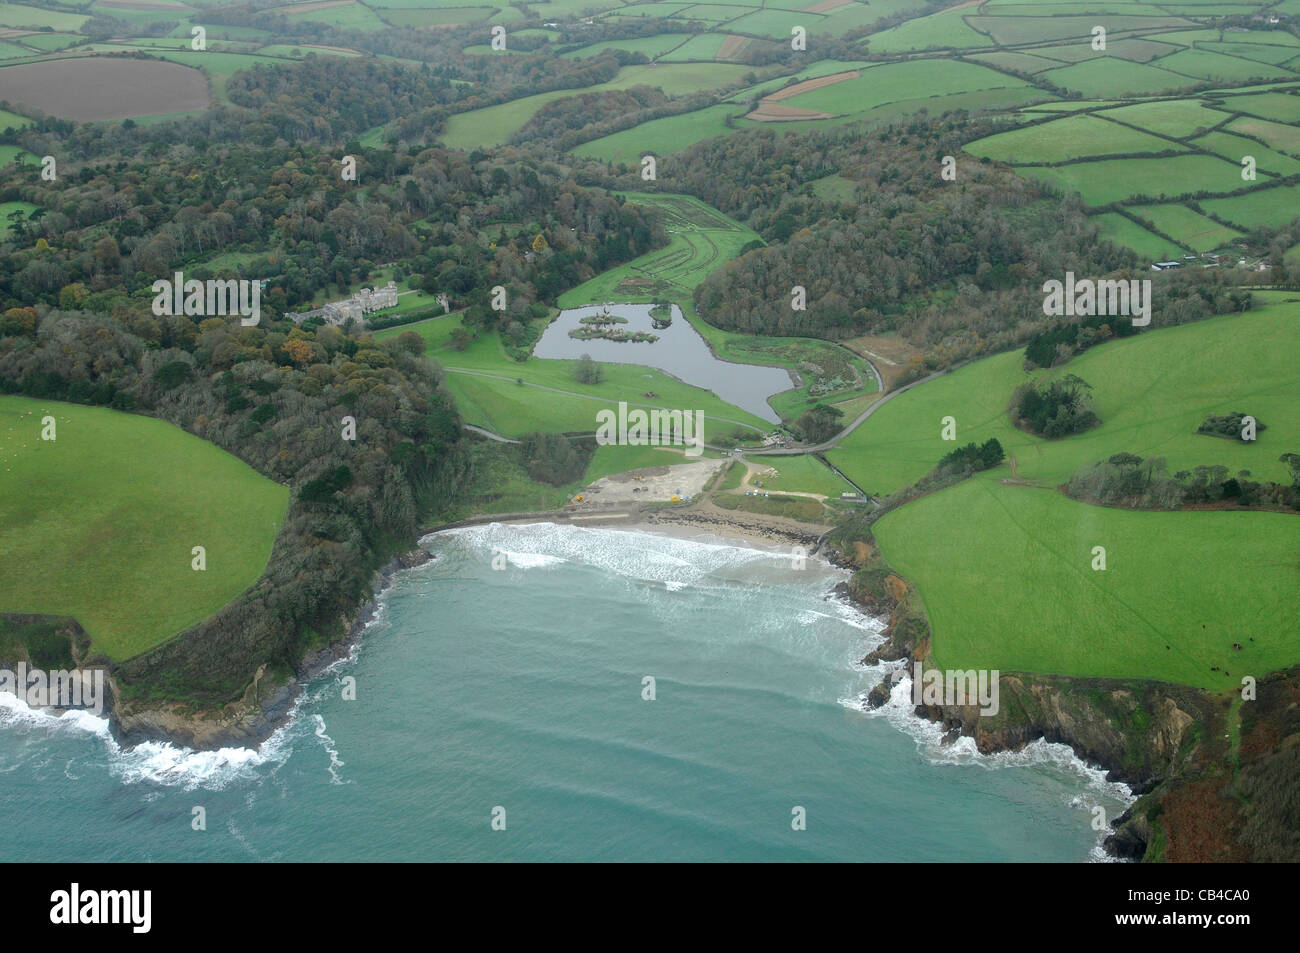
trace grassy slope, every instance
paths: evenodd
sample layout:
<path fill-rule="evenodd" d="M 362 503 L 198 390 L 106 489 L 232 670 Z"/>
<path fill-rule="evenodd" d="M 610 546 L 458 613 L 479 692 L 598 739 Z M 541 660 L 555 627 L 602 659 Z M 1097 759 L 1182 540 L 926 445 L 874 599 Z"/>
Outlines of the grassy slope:
<path fill-rule="evenodd" d="M 917 584 L 932 623 L 934 662 L 942 667 L 979 668 L 1096 676 L 1155 678 L 1224 691 L 1239 685 L 1242 674 L 1262 675 L 1295 662 L 1300 643 L 1292 609 L 1300 597 L 1300 536 L 1295 515 L 1241 512 L 1135 512 L 1080 504 L 1052 490 L 1002 485 L 997 470 L 905 506 L 877 523 L 876 536 L 890 565 Z M 1106 547 L 1107 570 L 1091 570 L 1093 546 Z M 1243 643 L 1245 651 L 1232 651 L 1233 642 Z M 1209 671 L 1214 664 L 1231 673 Z"/>
<path fill-rule="evenodd" d="M 1300 305 L 1293 301 L 1096 347 L 1056 372 L 1074 372 L 1094 385 L 1101 427 L 1061 441 L 1047 442 L 1012 429 L 1003 410 L 1010 388 L 1024 378 L 1019 353 L 997 355 L 910 391 L 873 416 L 831 460 L 869 488 L 889 490 L 922 474 L 947 447 L 939 439 L 939 417 L 956 416 L 959 443 L 996 436 L 1017 459 L 1019 475 L 1047 485 L 1040 488 L 1004 484 L 1006 465 L 908 504 L 879 521 L 875 532 L 889 564 L 916 583 L 932 620 L 934 661 L 944 667 L 978 667 L 1081 675 L 1148 677 L 1228 691 L 1245 674 L 1259 675 L 1295 662 L 1300 640 L 1292 615 L 1300 590 L 1300 526 L 1295 515 L 1254 512 L 1137 512 L 1077 503 L 1052 488 L 1077 468 L 1119 451 L 1166 456 L 1171 470 L 1214 462 L 1275 481 L 1288 479 L 1276 457 L 1300 446 L 1300 423 L 1288 418 L 1296 379 L 1291 356 L 1300 342 Z M 1242 408 L 1270 425 L 1254 446 L 1195 435 L 1195 427 L 1206 414 Z M 1107 569 L 1091 569 L 1093 546 L 1106 547 Z"/>
<path fill-rule="evenodd" d="M 95 648 L 117 661 L 140 653 L 212 614 L 253 583 L 268 562 L 274 537 L 288 505 L 288 489 L 270 482 L 230 454 L 163 421 L 103 409 L 13 397 L 0 397 L 0 579 L 0 611 L 73 614 L 90 634 Z M 47 413 L 57 418 L 57 441 L 39 441 L 40 421 Z M 198 544 L 206 548 L 207 570 L 199 573 L 191 568 L 191 549 Z"/>
<path fill-rule="evenodd" d="M 1249 468 L 1257 479 L 1289 480 L 1288 471 L 1277 459 L 1284 452 L 1300 452 L 1300 421 L 1293 415 L 1295 374 L 1293 356 L 1300 347 L 1300 305 L 1276 303 L 1252 312 L 1154 332 L 1092 348 L 1053 373 L 1075 373 L 1094 386 L 1094 404 L 1102 425 L 1061 441 L 1042 440 L 1013 428 L 1005 411 L 1013 388 L 1026 379 L 1022 352 L 1003 353 L 975 363 L 907 392 L 886 405 L 827 457 L 872 493 L 887 493 L 917 480 L 954 446 L 940 439 L 941 417 L 956 417 L 958 444 L 998 437 L 1009 455 L 1017 456 L 1019 476 L 1052 485 L 1062 482 L 1078 469 L 1118 452 L 1166 456 L 1171 471 L 1203 464 L 1223 464 L 1232 472 Z M 1251 413 L 1268 426 L 1255 444 L 1241 444 L 1194 434 L 1207 415 L 1233 410 Z"/>

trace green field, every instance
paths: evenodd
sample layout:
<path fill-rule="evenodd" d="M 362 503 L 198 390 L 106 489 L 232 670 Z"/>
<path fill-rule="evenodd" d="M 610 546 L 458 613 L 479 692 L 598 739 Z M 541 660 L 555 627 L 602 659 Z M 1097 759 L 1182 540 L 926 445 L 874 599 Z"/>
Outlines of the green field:
<path fill-rule="evenodd" d="M 1002 16 L 967 16 L 966 21 L 973 29 L 991 34 L 999 45 L 1012 46 L 1020 44 L 1077 38 L 1083 40 L 1091 39 L 1091 30 L 1098 22 L 1096 16 L 1062 16 L 1040 17 Z M 1177 17 L 1122 16 L 1107 16 L 1104 23 L 1111 37 L 1125 30 L 1144 32 L 1163 27 L 1194 26 L 1193 22 Z"/>
<path fill-rule="evenodd" d="M 726 122 L 727 118 L 743 115 L 745 108 L 724 103 L 685 113 L 653 120 L 607 136 L 584 143 L 571 150 L 575 155 L 617 163 L 637 163 L 649 150 L 658 156 L 670 155 L 696 143 L 731 131 Z"/>
<path fill-rule="evenodd" d="M 1243 228 L 1259 224 L 1275 227 L 1283 225 L 1300 215 L 1300 185 L 1257 190 L 1247 194 L 1230 198 L 1201 200 L 1199 204 L 1203 209 Z"/>
<path fill-rule="evenodd" d="M 1214 132 L 1192 140 L 1192 144 L 1238 163 L 1245 156 L 1253 156 L 1257 164 L 1257 172 L 1271 173 L 1280 176 L 1289 176 L 1300 172 L 1300 160 L 1275 151 L 1253 140 L 1223 132 Z"/>
<path fill-rule="evenodd" d="M 1168 260 L 1181 254 L 1184 249 L 1158 236 L 1122 215 L 1114 212 L 1097 216 L 1092 220 L 1098 227 L 1101 235 L 1118 245 L 1130 248 L 1143 258 L 1153 261 Z"/>
<path fill-rule="evenodd" d="M 1197 48 L 1181 51 L 1161 59 L 1158 64 L 1168 70 L 1203 79 L 1224 82 L 1237 82 L 1255 79 L 1293 78 L 1296 74 L 1281 67 Z"/>
<path fill-rule="evenodd" d="M 1273 304 L 1243 315 L 1227 316 L 1111 342 L 1088 350 L 1051 373 L 1078 375 L 1094 387 L 1093 401 L 1102 425 L 1064 440 L 1047 441 L 1013 428 L 1006 409 L 1015 386 L 1026 380 L 1022 352 L 1009 352 L 984 359 L 904 393 L 883 407 L 826 457 L 866 490 L 881 496 L 914 482 L 931 469 L 954 444 L 941 439 L 941 419 L 949 415 L 957 420 L 957 445 L 997 438 L 1017 461 L 1019 476 L 1054 487 L 1077 471 L 1117 452 L 1165 456 L 1171 472 L 1203 465 L 1226 465 L 1231 473 L 1248 468 L 1258 480 L 1289 481 L 1289 472 L 1277 458 L 1284 452 L 1300 452 L 1300 420 L 1293 414 L 1295 373 L 1293 356 L 1300 347 L 1300 304 Z M 1194 432 L 1207 415 L 1235 410 L 1253 414 L 1268 427 L 1253 445 L 1209 438 Z"/>
<path fill-rule="evenodd" d="M 715 33 L 697 35 L 688 39 L 682 44 L 660 56 L 660 62 L 701 61 L 710 61 L 716 58 L 726 38 L 725 34 Z"/>
<path fill-rule="evenodd" d="M 1224 121 L 1226 115 L 1208 107 L 1198 100 L 1186 99 L 1136 104 L 1105 110 L 1099 115 L 1161 135 L 1181 138 L 1193 135 L 1196 130 L 1206 131 Z"/>
<path fill-rule="evenodd" d="M 288 504 L 289 490 L 264 478 L 238 459 L 164 421 L 103 409 L 14 397 L 0 397 L 0 564 L 0 611 L 74 615 L 91 636 L 94 649 L 118 661 L 145 651 L 216 612 L 255 582 L 268 562 L 273 541 Z M 41 420 L 47 413 L 57 420 L 57 440 L 40 441 Z M 191 569 L 193 546 L 206 547 L 206 572 Z"/>
<path fill-rule="evenodd" d="M 629 202 L 655 207 L 665 218 L 665 223 L 671 234 L 670 244 L 666 248 L 651 252 L 623 265 L 605 272 L 560 296 L 556 304 L 563 309 L 597 302 L 624 301 L 629 302 L 648 301 L 662 294 L 677 301 L 686 310 L 690 305 L 690 292 L 715 268 L 738 255 L 740 248 L 760 238 L 756 233 L 690 196 L 652 193 L 623 193 Z"/>
<path fill-rule="evenodd" d="M 1220 248 L 1240 237 L 1240 233 L 1193 211 L 1185 206 L 1175 203 L 1131 208 L 1133 214 L 1155 226 L 1156 230 L 1175 239 L 1183 246 L 1197 252 L 1209 252 Z"/>
<path fill-rule="evenodd" d="M 6 145 L 0 145 L 0 168 L 7 166 L 25 154 L 21 147 Z"/>
<path fill-rule="evenodd" d="M 1231 97 L 1225 100 L 1225 108 L 1243 112 L 1263 118 L 1286 123 L 1300 122 L 1300 96 L 1284 93 L 1271 93 L 1265 93 Z M 1291 48 L 1283 50 L 1295 57 L 1296 51 Z"/>
<path fill-rule="evenodd" d="M 449 117 L 442 140 L 447 147 L 464 149 L 485 148 L 503 144 L 529 120 L 543 106 L 553 101 L 578 95 L 625 88 L 639 84 L 654 86 L 671 95 L 715 88 L 738 81 L 750 68 L 738 65 L 711 63 L 686 63 L 651 66 L 647 65 L 624 67 L 613 81 L 576 90 L 554 90 Z"/>
<path fill-rule="evenodd" d="M 892 102 L 918 99 L 947 94 L 999 88 L 1018 88 L 1028 85 L 1023 81 L 978 65 L 946 60 L 917 60 L 868 68 L 859 77 L 807 92 L 782 101 L 783 105 L 837 114 L 858 113 Z"/>
<path fill-rule="evenodd" d="M 75 31 L 90 18 L 85 15 L 68 13 L 14 3 L 2 3 L 0 7 L 0 27 L 23 28 L 34 28 L 49 27 L 57 31 Z"/>
<path fill-rule="evenodd" d="M 1079 93 L 1088 98 L 1113 98 L 1128 95 L 1149 95 L 1196 85 L 1199 80 L 1177 74 L 1161 68 L 1166 61 L 1161 59 L 1158 66 L 1112 57 L 1087 60 L 1065 67 L 1040 73 L 1041 78 L 1054 84 Z"/>
<path fill-rule="evenodd" d="M 1226 128 L 1232 131 L 1256 138 L 1276 149 L 1294 156 L 1300 156 L 1300 127 L 1273 122 L 1267 120 L 1244 117 L 1232 121 Z"/>
<path fill-rule="evenodd" d="M 991 39 L 968 26 L 962 16 L 970 12 L 970 8 L 954 8 L 927 16 L 906 21 L 900 25 L 870 36 L 865 42 L 872 53 L 900 53 L 925 50 L 950 48 L 955 49 L 984 48 L 995 45 Z"/>
<path fill-rule="evenodd" d="M 1076 158 L 1115 154 L 1156 153 L 1171 149 L 1183 151 L 1186 147 L 1162 138 L 1090 115 L 1074 115 L 1044 123 L 983 138 L 966 146 L 966 150 L 978 156 L 1015 163 L 1054 163 Z"/>
<path fill-rule="evenodd" d="M 1237 689 L 1244 674 L 1257 676 L 1294 664 L 1300 649 L 1300 631 L 1294 623 L 1294 608 L 1300 598 L 1300 517 L 1285 514 L 1237 512 L 1139 512 L 1091 506 L 1073 501 L 1054 490 L 1005 485 L 986 473 L 953 488 L 920 499 L 881 519 L 874 531 L 889 565 L 917 584 L 932 626 L 932 663 L 938 667 L 1157 679 L 1222 691 Z M 1106 548 L 1106 571 L 1091 570 L 1095 546 Z M 1231 648 L 1235 641 L 1247 647 L 1239 653 Z"/>
<path fill-rule="evenodd" d="M 1289 416 L 1295 377 L 1292 356 L 1300 342 L 1300 302 L 1280 303 L 1282 295 L 1263 295 L 1273 303 L 1249 313 L 1151 332 L 1091 349 L 1052 373 L 1075 373 L 1093 385 L 1100 427 L 1059 441 L 1043 441 L 1012 428 L 1005 409 L 1011 388 L 1025 378 L 1019 353 L 996 355 L 914 389 L 883 408 L 829 457 L 865 487 L 885 493 L 922 475 L 951 445 L 940 441 L 940 417 L 956 417 L 959 444 L 997 437 L 1017 463 L 1017 474 L 1037 486 L 1007 484 L 1008 464 L 907 504 L 879 521 L 874 532 L 891 567 L 916 583 L 933 627 L 933 661 L 937 666 L 1093 676 L 1154 678 L 1221 690 L 1236 688 L 1241 674 L 1259 675 L 1295 663 L 1300 637 L 1292 618 L 1300 587 L 1300 534 L 1295 515 L 1261 512 L 1141 512 L 1076 503 L 1055 489 L 1078 469 L 1120 451 L 1165 457 L 1171 472 L 1203 464 L 1250 470 L 1255 479 L 1290 480 L 1277 456 L 1300 445 L 1300 424 Z M 1229 408 L 1244 409 L 1269 425 L 1255 445 L 1197 436 L 1198 421 Z M 1091 569 L 1095 545 L 1106 548 L 1106 571 Z"/>
<path fill-rule="evenodd" d="M 1173 199 L 1199 191 L 1214 193 L 1230 192 L 1242 186 L 1240 167 L 1213 156 L 1194 154 L 1167 158 L 1102 160 L 1054 168 L 1026 167 L 1020 172 L 1055 186 L 1065 192 L 1079 192 L 1085 204 L 1096 207 L 1139 196 Z"/>

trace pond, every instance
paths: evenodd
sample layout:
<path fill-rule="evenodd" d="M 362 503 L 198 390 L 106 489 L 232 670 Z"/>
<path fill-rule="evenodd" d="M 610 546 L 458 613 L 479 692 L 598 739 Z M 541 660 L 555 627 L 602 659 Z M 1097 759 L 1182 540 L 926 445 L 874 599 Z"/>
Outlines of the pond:
<path fill-rule="evenodd" d="M 650 314 L 651 304 L 601 304 L 563 310 L 548 327 L 534 349 L 535 356 L 547 359 L 575 359 L 587 354 L 598 362 L 642 365 L 663 371 L 684 382 L 712 391 L 721 399 L 773 423 L 781 420 L 768 403 L 768 398 L 796 386 L 791 374 L 783 368 L 723 361 L 715 356 L 704 339 L 686 319 L 677 305 L 672 305 L 672 323 L 666 328 L 656 327 Z M 626 333 L 645 332 L 658 336 L 656 341 L 617 341 L 599 338 L 580 339 L 569 336 L 571 330 L 592 326 L 581 324 L 581 318 L 599 315 L 605 311 L 626 321 L 609 326 Z"/>

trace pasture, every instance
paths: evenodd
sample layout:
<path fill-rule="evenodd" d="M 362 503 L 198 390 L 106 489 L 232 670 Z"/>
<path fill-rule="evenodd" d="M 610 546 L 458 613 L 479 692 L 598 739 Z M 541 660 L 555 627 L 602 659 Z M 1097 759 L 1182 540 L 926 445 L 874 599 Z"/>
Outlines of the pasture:
<path fill-rule="evenodd" d="M 1097 225 L 1100 235 L 1118 245 L 1130 248 L 1143 258 L 1152 261 L 1168 260 L 1179 256 L 1184 249 L 1152 232 L 1119 213 L 1110 212 L 1099 215 L 1091 220 Z"/>
<path fill-rule="evenodd" d="M 987 137 L 967 146 L 966 150 L 975 155 L 1012 163 L 1032 164 L 1061 162 L 1076 158 L 1133 153 L 1156 153 L 1168 150 L 1186 151 L 1187 147 L 1092 115 L 1075 115 Z"/>
<path fill-rule="evenodd" d="M 160 420 L 99 408 L 14 397 L 0 397 L 0 566 L 0 611 L 74 615 L 92 638 L 92 651 L 119 661 L 143 652 L 218 611 L 257 580 L 270 558 L 272 544 L 289 503 L 289 492 L 213 445 Z M 191 565 L 193 546 L 206 547 L 206 571 L 195 571 Z M 56 441 L 40 440 L 44 416 L 56 419 Z"/>
<path fill-rule="evenodd" d="M 1184 247 L 1199 253 L 1213 251 L 1221 248 L 1240 236 L 1240 232 L 1222 225 L 1182 205 L 1174 204 L 1133 207 L 1130 211 L 1139 218 L 1155 226 L 1156 230 L 1175 239 Z"/>
<path fill-rule="evenodd" d="M 881 519 L 873 531 L 889 564 L 917 585 L 932 626 L 932 664 L 943 667 L 1171 681 L 1221 692 L 1239 689 L 1242 674 L 1260 675 L 1293 664 L 1300 649 L 1300 630 L 1294 624 L 1293 609 L 1300 597 L 1300 535 L 1296 515 L 1243 512 L 1139 512 L 1081 504 L 1053 490 L 1001 484 L 1005 467 L 915 501 Z M 1106 570 L 1092 570 L 1093 547 L 1106 549 Z"/>
<path fill-rule="evenodd" d="M 826 457 L 869 492 L 887 494 L 914 482 L 930 470 L 954 445 L 941 439 L 942 418 L 955 417 L 957 446 L 996 437 L 1017 461 L 1019 476 L 1051 487 L 1063 482 L 1079 469 L 1118 452 L 1165 456 L 1171 472 L 1201 465 L 1224 465 L 1233 473 L 1248 468 L 1257 480 L 1290 481 L 1289 472 L 1278 456 L 1300 449 L 1300 423 L 1290 411 L 1295 376 L 1292 356 L 1300 345 L 1300 305 L 1276 303 L 1250 312 L 1142 334 L 1096 346 L 1050 372 L 1052 376 L 1074 373 L 1093 386 L 1093 404 L 1102 424 L 1086 432 L 1051 442 L 1014 428 L 1006 411 L 1015 387 L 1032 377 L 1023 370 L 1023 352 L 1006 352 L 971 364 L 892 399 Z M 1195 434 L 1205 416 L 1234 410 L 1253 414 L 1268 427 L 1252 445 Z"/>
<path fill-rule="evenodd" d="M 1211 155 L 1190 154 L 1163 158 L 1138 158 L 1103 160 L 1057 167 L 1026 167 L 1019 171 L 1066 192 L 1078 192 L 1086 205 L 1097 207 L 1142 196 L 1154 199 L 1174 199 L 1197 192 L 1224 193 L 1240 188 L 1242 183 L 1240 166 Z"/>
<path fill-rule="evenodd" d="M 727 122 L 728 117 L 736 118 L 743 114 L 744 108 L 723 103 L 702 109 L 650 121 L 626 130 L 584 143 L 571 150 L 574 155 L 615 163 L 637 164 L 643 155 L 652 153 L 658 156 L 670 155 L 698 142 L 731 132 Z"/>

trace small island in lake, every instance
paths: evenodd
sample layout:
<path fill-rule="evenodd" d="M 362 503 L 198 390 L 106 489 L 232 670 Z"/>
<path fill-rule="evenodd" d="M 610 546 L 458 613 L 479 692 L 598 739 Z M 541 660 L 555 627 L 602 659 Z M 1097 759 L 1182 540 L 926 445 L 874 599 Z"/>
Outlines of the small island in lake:
<path fill-rule="evenodd" d="M 569 331 L 569 337 L 585 340 L 597 338 L 620 342 L 654 342 L 659 340 L 658 336 L 648 332 L 623 330 L 615 325 L 628 323 L 628 319 L 613 314 L 606 310 L 596 315 L 585 316 L 579 319 L 582 326 Z"/>

